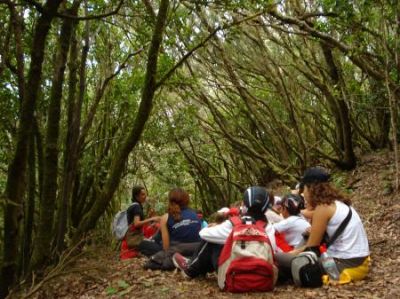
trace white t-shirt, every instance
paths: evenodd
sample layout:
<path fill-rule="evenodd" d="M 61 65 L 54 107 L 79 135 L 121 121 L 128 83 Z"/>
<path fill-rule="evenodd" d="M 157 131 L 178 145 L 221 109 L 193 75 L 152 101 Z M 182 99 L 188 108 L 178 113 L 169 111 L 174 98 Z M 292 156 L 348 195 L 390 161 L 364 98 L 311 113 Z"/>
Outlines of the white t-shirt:
<path fill-rule="evenodd" d="M 343 232 L 338 237 L 330 247 L 328 247 L 328 254 L 335 258 L 346 259 L 362 257 L 365 257 L 369 255 L 369 248 L 367 236 L 361 220 L 355 209 L 351 207 L 352 211 L 352 215 L 350 220 Z M 327 228 L 327 233 L 330 238 L 335 232 L 347 215 L 349 210 L 349 207 L 341 201 L 335 201 L 336 207 L 336 211 L 328 223 Z"/>
<path fill-rule="evenodd" d="M 203 228 L 199 233 L 199 234 L 202 239 L 211 243 L 221 244 L 225 244 L 226 240 L 231 232 L 233 227 L 233 226 L 230 220 L 226 220 L 220 224 L 210 227 Z M 274 232 L 275 232 L 271 225 L 267 225 L 265 229 L 267 235 L 271 243 L 272 248 L 276 253 L 276 244 Z"/>
<path fill-rule="evenodd" d="M 284 219 L 281 215 L 276 213 L 273 211 L 269 209 L 265 212 L 265 215 L 268 221 L 268 223 L 275 224 L 273 223 L 277 223 L 283 220 Z"/>
<path fill-rule="evenodd" d="M 302 234 L 310 227 L 310 223 L 301 216 L 293 216 L 293 215 L 277 223 L 273 224 L 275 230 L 279 233 L 285 233 L 285 239 L 288 244 L 296 248 L 304 244 L 305 242 Z"/>

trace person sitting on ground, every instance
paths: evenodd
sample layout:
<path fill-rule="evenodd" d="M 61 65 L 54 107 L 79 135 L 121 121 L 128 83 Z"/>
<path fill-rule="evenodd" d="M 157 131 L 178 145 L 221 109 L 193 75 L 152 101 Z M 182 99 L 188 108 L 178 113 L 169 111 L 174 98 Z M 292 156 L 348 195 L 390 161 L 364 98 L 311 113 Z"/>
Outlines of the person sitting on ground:
<path fill-rule="evenodd" d="M 334 258 L 338 269 L 340 273 L 340 284 L 363 279 L 367 275 L 369 268 L 369 248 L 367 236 L 362 222 L 357 212 L 351 205 L 350 199 L 333 187 L 329 181 L 331 176 L 324 170 L 318 167 L 306 169 L 301 182 L 304 186 L 304 197 L 307 204 L 314 210 L 312 218 L 311 228 L 309 237 L 305 246 L 295 249 L 292 253 L 286 254 L 284 253 L 275 255 L 281 271 L 290 274 L 290 267 L 292 258 L 299 253 L 306 250 L 311 250 L 319 255 L 319 247 L 323 240 L 326 231 L 328 239 L 332 237 L 340 225 L 351 211 L 351 216 L 350 220 L 344 229 L 328 248 L 327 253 Z"/>
<path fill-rule="evenodd" d="M 312 208 L 306 204 L 305 203 L 305 207 L 302 209 L 301 210 L 301 214 L 307 221 L 311 222 L 313 213 L 313 208 Z M 301 196 L 304 200 L 304 194 L 303 196 L 304 188 L 304 184 L 303 184 L 299 182 L 299 183 L 296 184 L 295 188 L 291 190 L 291 192 L 292 194 Z"/>
<path fill-rule="evenodd" d="M 198 209 L 197 210 L 196 212 L 199 219 L 201 223 L 201 229 L 202 229 L 208 226 L 208 222 L 204 219 L 202 210 Z"/>
<path fill-rule="evenodd" d="M 147 256 L 151 256 L 162 250 L 168 250 L 171 246 L 175 246 L 179 244 L 188 244 L 195 246 L 195 243 L 200 241 L 199 232 L 201 228 L 201 224 L 196 212 L 188 207 L 189 203 L 189 194 L 184 190 L 180 188 L 175 188 L 170 191 L 168 197 L 169 204 L 167 213 L 161 216 L 159 233 L 151 240 L 143 240 L 139 246 L 139 249 L 141 253 Z"/>
<path fill-rule="evenodd" d="M 129 226 L 128 232 L 127 233 L 121 244 L 120 259 L 126 259 L 134 257 L 138 255 L 137 248 L 143 236 L 142 228 L 145 225 L 152 222 L 160 222 L 160 216 L 155 216 L 145 219 L 143 211 L 143 205 L 147 198 L 147 193 L 144 187 L 140 186 L 134 186 L 132 189 L 132 204 L 127 210 L 127 219 Z"/>
<path fill-rule="evenodd" d="M 223 223 L 213 226 L 205 228 L 199 232 L 202 240 L 194 255 L 189 259 L 179 253 L 175 253 L 172 259 L 176 267 L 181 270 L 185 277 L 192 278 L 212 272 L 216 271 L 218 267 L 218 260 L 223 247 L 233 228 L 233 223 L 229 220 L 225 220 Z M 244 217 L 248 216 L 252 218 L 256 221 L 260 220 L 267 223 L 267 220 L 264 213 L 270 205 L 270 201 L 271 199 L 269 194 L 263 187 L 251 187 L 245 190 L 242 210 L 244 213 Z M 275 249 L 274 235 L 266 230 L 267 234 L 270 239 L 272 248 Z"/>
<path fill-rule="evenodd" d="M 281 204 L 281 212 L 284 218 L 285 219 L 277 223 L 273 224 L 273 226 L 276 232 L 283 235 L 288 245 L 293 249 L 303 245 L 305 241 L 303 237 L 303 233 L 306 232 L 310 225 L 301 215 L 300 212 L 304 207 L 304 199 L 299 195 L 292 194 L 288 194 L 283 197 Z"/>
<path fill-rule="evenodd" d="M 278 196 L 274 196 L 273 199 L 272 208 L 267 210 L 265 214 L 267 218 L 269 224 L 274 224 L 279 222 L 283 220 L 284 219 L 282 215 L 281 216 L 282 202 L 282 198 Z"/>

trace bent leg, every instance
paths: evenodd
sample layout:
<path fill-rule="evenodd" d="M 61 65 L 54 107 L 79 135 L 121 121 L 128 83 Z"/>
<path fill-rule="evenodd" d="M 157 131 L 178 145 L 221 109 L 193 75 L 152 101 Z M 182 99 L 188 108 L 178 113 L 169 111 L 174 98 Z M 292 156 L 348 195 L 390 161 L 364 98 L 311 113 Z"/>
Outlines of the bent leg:
<path fill-rule="evenodd" d="M 205 275 L 207 273 L 216 271 L 218 266 L 218 259 L 222 249 L 223 245 L 211 243 L 205 241 L 201 241 L 200 245 L 197 249 L 194 255 L 193 255 L 186 271 L 185 270 L 186 274 L 193 278 L 201 275 Z"/>
<path fill-rule="evenodd" d="M 153 241 L 148 240 L 144 240 L 139 244 L 138 248 L 140 252 L 141 253 L 146 256 L 149 257 L 153 255 L 162 250 L 163 250 L 162 246 L 158 243 Z"/>

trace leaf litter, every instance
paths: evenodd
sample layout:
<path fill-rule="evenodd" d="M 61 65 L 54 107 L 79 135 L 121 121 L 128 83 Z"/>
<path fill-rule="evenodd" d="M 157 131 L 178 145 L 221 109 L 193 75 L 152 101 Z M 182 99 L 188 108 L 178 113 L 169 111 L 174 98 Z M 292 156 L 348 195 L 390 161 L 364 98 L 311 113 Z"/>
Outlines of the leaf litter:
<path fill-rule="evenodd" d="M 113 299 L 118 298 L 194 298 L 274 298 L 287 299 L 295 297 L 304 298 L 381 298 L 389 299 L 400 297 L 400 232 L 400 208 L 399 193 L 394 192 L 387 194 L 386 190 L 388 178 L 394 183 L 394 166 L 392 153 L 385 151 L 364 156 L 359 162 L 359 166 L 353 171 L 345 174 L 347 181 L 351 186 L 353 204 L 362 218 L 369 238 L 372 264 L 369 276 L 365 280 L 340 286 L 326 286 L 315 289 L 309 289 L 297 288 L 292 285 L 278 285 L 272 293 L 231 294 L 220 292 L 217 285 L 215 274 L 211 274 L 206 277 L 189 281 L 184 279 L 178 271 L 167 272 L 144 270 L 145 258 L 138 258 L 126 261 L 119 261 L 117 252 L 108 247 L 98 247 L 86 250 L 94 250 L 94 254 L 90 254 L 80 259 L 77 263 L 83 269 L 92 269 L 78 273 L 73 273 L 53 279 L 44 285 L 32 298 L 78 298 L 82 299 L 101 298 Z M 22 296 L 30 290 L 24 290 L 17 294 Z"/>

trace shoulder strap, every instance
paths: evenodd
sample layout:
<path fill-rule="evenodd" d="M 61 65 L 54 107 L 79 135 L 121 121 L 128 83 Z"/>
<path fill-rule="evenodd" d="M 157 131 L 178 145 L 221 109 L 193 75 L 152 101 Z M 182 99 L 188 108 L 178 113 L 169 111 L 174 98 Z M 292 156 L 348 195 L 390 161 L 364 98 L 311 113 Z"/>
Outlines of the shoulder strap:
<path fill-rule="evenodd" d="M 242 224 L 242 221 L 240 217 L 236 216 L 230 218 L 230 222 L 232 223 L 233 227 L 238 225 Z"/>
<path fill-rule="evenodd" d="M 328 248 L 331 244 L 332 245 L 339 235 L 343 232 L 350 220 L 352 215 L 352 211 L 350 206 L 347 207 L 349 207 L 349 211 L 346 217 L 342 222 L 331 238 L 328 241 L 326 245 Z"/>
<path fill-rule="evenodd" d="M 265 221 L 259 220 L 257 221 L 256 221 L 255 225 L 260 228 L 262 229 L 266 229 L 265 228 L 267 224 Z"/>

